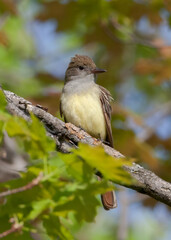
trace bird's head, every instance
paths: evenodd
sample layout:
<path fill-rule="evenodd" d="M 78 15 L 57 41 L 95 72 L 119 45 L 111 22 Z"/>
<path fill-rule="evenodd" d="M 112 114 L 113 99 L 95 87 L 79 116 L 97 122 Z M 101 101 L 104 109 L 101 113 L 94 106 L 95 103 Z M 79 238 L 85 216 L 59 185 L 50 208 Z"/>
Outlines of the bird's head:
<path fill-rule="evenodd" d="M 82 79 L 88 76 L 89 75 L 94 75 L 100 73 L 106 72 L 106 70 L 101 69 L 97 68 L 95 64 L 91 58 L 87 56 L 81 55 L 74 55 L 76 56 L 72 57 L 70 62 L 66 71 L 65 78 L 65 82 L 77 79 Z"/>

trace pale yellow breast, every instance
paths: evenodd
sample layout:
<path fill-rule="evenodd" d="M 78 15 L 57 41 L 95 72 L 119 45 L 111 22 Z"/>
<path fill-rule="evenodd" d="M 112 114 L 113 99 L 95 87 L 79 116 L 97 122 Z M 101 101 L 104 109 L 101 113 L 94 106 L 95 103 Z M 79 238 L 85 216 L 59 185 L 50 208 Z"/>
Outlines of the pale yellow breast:
<path fill-rule="evenodd" d="M 77 126 L 82 128 L 91 135 L 97 138 L 105 139 L 106 137 L 106 128 L 105 121 L 100 101 L 99 96 L 99 92 L 93 88 L 88 91 L 89 92 L 78 94 L 67 94 L 63 93 L 61 99 L 61 105 L 63 113 L 67 121 L 72 123 Z"/>

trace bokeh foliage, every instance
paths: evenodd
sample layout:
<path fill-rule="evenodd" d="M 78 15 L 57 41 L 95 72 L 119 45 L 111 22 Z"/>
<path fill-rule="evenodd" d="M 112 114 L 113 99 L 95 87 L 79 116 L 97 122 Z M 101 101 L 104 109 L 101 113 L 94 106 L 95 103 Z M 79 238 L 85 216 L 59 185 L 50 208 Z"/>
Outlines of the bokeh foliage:
<path fill-rule="evenodd" d="M 69 227 L 70 216 L 70 212 L 77 223 L 81 223 L 85 221 L 92 222 L 97 214 L 97 206 L 99 206 L 99 202 L 96 197 L 97 194 L 103 193 L 114 188 L 107 180 L 112 180 L 119 183 L 122 182 L 129 184 L 131 180 L 130 176 L 123 170 L 123 165 L 132 163 L 125 159 L 118 160 L 107 155 L 102 147 L 93 147 L 82 145 L 79 146 L 79 150 L 75 150 L 70 154 L 60 154 L 55 151 L 55 144 L 53 140 L 46 136 L 46 132 L 44 127 L 36 117 L 32 116 L 32 121 L 28 123 L 23 119 L 18 117 L 14 117 L 8 114 L 5 110 L 6 102 L 2 91 L 0 91 L 0 101 L 1 99 L 0 109 L 1 115 L 0 120 L 2 124 L 1 133 L 6 131 L 10 137 L 15 138 L 22 150 L 28 154 L 31 163 L 28 167 L 27 172 L 22 174 L 21 178 L 0 184 L 1 190 L 18 188 L 28 183 L 37 176 L 42 170 L 44 175 L 39 185 L 28 190 L 3 198 L 0 206 L 1 210 L 0 220 L 2 223 L 0 227 L 1 233 L 11 227 L 9 220 L 14 218 L 18 224 L 22 224 L 22 233 L 16 235 L 17 239 L 33 239 L 29 235 L 30 232 L 36 232 L 34 221 L 42 225 L 42 231 L 46 232 L 50 239 L 75 239 L 62 221 L 65 220 Z M 94 175 L 96 171 L 101 171 L 104 176 L 103 180 L 99 182 Z M 112 170 L 111 174 L 108 173 Z"/>

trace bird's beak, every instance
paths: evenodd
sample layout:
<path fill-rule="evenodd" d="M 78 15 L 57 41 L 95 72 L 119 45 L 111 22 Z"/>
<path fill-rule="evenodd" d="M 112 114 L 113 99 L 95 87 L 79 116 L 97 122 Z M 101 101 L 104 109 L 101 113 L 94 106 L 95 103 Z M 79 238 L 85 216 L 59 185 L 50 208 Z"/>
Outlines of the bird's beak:
<path fill-rule="evenodd" d="M 91 71 L 91 72 L 95 74 L 103 73 L 107 71 L 106 70 L 97 68 L 96 68 Z"/>

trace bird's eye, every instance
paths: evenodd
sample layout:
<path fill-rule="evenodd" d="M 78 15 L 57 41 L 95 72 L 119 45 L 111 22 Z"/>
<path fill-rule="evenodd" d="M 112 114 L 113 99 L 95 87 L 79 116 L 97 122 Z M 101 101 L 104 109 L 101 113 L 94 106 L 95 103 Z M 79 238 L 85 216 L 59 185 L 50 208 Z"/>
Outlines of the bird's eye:
<path fill-rule="evenodd" d="M 83 66 L 79 66 L 79 69 L 82 70 L 85 68 Z"/>

